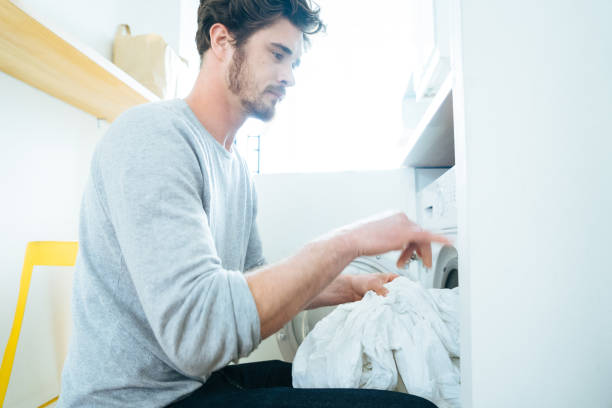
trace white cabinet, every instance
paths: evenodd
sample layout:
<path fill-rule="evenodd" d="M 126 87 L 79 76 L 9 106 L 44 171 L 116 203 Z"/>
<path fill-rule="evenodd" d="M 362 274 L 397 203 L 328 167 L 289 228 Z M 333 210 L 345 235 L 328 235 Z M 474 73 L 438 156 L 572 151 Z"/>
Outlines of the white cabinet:
<path fill-rule="evenodd" d="M 450 34 L 449 0 L 413 0 L 411 4 L 411 11 L 408 22 L 414 27 L 414 38 L 411 39 L 413 58 L 415 66 L 412 76 L 414 87 L 415 96 L 417 100 L 434 94 L 448 75 L 450 71 Z"/>
<path fill-rule="evenodd" d="M 497 1 L 461 0 L 459 65 L 454 66 L 456 80 L 453 88 L 459 232 L 459 258 L 461 295 L 462 397 L 463 408 L 612 407 L 612 313 L 610 244 L 612 197 L 610 161 L 612 154 L 612 24 L 612 1 Z"/>
<path fill-rule="evenodd" d="M 451 14 L 450 7 L 450 0 L 416 0 L 412 2 L 411 22 L 414 26 L 414 38 L 409 42 L 414 45 L 409 51 L 413 55 L 414 67 L 402 103 L 402 109 L 404 129 L 400 144 L 403 160 L 401 164 L 408 167 L 451 167 L 455 164 L 454 151 L 452 87 L 454 79 L 451 68 L 450 51 Z"/>

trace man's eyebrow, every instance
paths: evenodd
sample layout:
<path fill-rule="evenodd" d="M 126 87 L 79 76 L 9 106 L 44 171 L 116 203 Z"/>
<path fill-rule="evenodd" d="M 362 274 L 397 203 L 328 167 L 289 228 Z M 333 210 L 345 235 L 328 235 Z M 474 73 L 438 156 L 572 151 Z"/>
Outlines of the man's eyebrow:
<path fill-rule="evenodd" d="M 293 53 L 290 48 L 289 48 L 282 44 L 278 43 L 271 43 L 271 45 L 276 47 L 280 49 L 284 52 L 289 55 L 293 55 Z"/>

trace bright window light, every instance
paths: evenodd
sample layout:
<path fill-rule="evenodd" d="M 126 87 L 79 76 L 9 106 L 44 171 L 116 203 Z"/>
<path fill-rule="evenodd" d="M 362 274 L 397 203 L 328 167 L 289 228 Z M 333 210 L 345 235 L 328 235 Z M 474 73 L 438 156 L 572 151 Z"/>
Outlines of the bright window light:
<path fill-rule="evenodd" d="M 387 169 L 400 167 L 401 159 L 397 151 L 398 141 L 402 131 L 401 102 L 411 73 L 410 40 L 413 36 L 408 16 L 411 1 L 379 0 L 375 2 L 362 0 L 319 0 L 322 18 L 327 25 L 327 33 L 313 36 L 311 48 L 304 53 L 300 66 L 296 72 L 296 86 L 288 89 L 286 98 L 278 105 L 275 117 L 271 122 L 263 123 L 250 119 L 238 134 L 238 149 L 248 156 L 246 142 L 247 136 L 260 135 L 259 167 L 260 173 L 281 173 Z"/>

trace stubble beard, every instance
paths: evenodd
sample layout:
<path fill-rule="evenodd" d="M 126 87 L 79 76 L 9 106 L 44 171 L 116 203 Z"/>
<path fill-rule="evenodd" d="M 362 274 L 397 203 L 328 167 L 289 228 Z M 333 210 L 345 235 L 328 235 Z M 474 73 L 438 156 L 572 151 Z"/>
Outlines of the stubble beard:
<path fill-rule="evenodd" d="M 257 95 L 257 91 L 255 85 L 251 79 L 250 74 L 246 60 L 246 56 L 243 47 L 237 47 L 232 58 L 232 63 L 229 70 L 228 79 L 229 90 L 239 98 L 242 106 L 247 115 L 267 122 L 273 118 L 275 111 L 274 105 L 270 106 L 266 105 L 263 99 L 263 94 Z"/>

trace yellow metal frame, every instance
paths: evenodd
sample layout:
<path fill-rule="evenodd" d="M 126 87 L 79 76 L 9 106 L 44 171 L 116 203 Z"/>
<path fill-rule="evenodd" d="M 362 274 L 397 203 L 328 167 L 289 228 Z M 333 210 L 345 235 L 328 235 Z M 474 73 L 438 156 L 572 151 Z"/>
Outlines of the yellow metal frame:
<path fill-rule="evenodd" d="M 23 268 L 20 282 L 20 286 L 16 310 L 11 331 L 3 357 L 0 369 L 0 407 L 3 405 L 9 382 L 21 329 L 34 266 L 74 266 L 75 264 L 78 251 L 78 242 L 59 242 L 49 241 L 47 242 L 31 242 L 27 245 Z M 58 396 L 40 406 L 45 407 L 56 401 Z"/>

